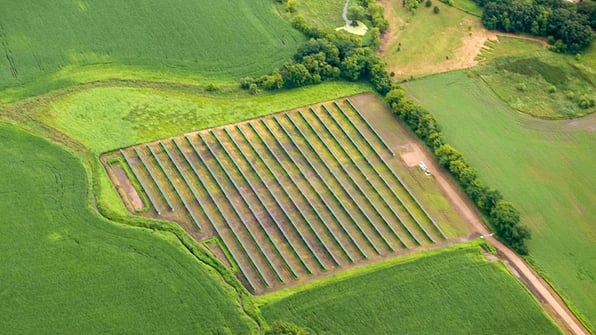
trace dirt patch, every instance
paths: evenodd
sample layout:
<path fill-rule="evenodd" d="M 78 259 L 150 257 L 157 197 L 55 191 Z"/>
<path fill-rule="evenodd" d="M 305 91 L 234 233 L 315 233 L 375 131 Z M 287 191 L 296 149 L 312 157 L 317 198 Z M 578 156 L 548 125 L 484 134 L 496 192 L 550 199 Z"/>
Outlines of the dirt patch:
<path fill-rule="evenodd" d="M 596 132 L 596 113 L 594 113 L 583 117 L 570 120 L 558 121 L 552 121 L 556 123 L 561 123 L 561 128 L 569 128 L 589 131 L 590 132 Z"/>
<path fill-rule="evenodd" d="M 495 262 L 499 260 L 499 258 L 497 256 L 490 253 L 484 253 L 485 258 L 491 262 Z"/>
<path fill-rule="evenodd" d="M 121 190 L 125 193 L 127 199 L 132 206 L 134 210 L 138 211 L 144 209 L 144 204 L 136 189 L 132 184 L 128 176 L 122 167 L 118 164 L 109 164 L 118 182 L 117 188 L 119 186 Z"/>
<path fill-rule="evenodd" d="M 400 157 L 408 167 L 412 167 L 418 165 L 420 161 L 424 161 L 425 157 L 423 153 L 412 143 L 408 143 L 399 147 L 401 152 Z"/>
<path fill-rule="evenodd" d="M 376 2 L 384 6 L 384 17 L 388 20 L 389 24 L 389 28 L 383 33 L 381 40 L 381 45 L 379 46 L 378 53 L 382 56 L 384 55 L 391 41 L 395 40 L 399 35 L 397 27 L 405 22 L 395 14 L 391 7 L 391 0 L 379 0 Z"/>

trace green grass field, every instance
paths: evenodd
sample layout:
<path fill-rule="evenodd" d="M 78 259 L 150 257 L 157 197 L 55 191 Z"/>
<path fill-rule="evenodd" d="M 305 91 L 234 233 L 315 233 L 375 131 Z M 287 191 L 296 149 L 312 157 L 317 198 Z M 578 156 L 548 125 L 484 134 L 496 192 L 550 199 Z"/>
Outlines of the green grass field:
<path fill-rule="evenodd" d="M 419 7 L 414 15 L 401 5 L 401 1 L 392 1 L 392 9 L 388 18 L 394 31 L 389 42 L 385 48 L 383 58 L 386 62 L 388 70 L 394 72 L 397 79 L 408 79 L 412 76 L 416 77 L 433 73 L 446 71 L 453 68 L 461 68 L 462 59 L 468 51 L 463 49 L 465 44 L 474 39 L 479 35 L 484 34 L 480 19 L 455 8 L 436 1 L 432 3 L 440 8 L 440 14 L 433 14 L 432 7 L 428 8 L 423 5 Z"/>
<path fill-rule="evenodd" d="M 531 295 L 508 271 L 503 264 L 487 261 L 479 245 L 465 244 L 438 252 L 432 252 L 425 256 L 418 255 L 371 269 L 359 271 L 313 284 L 307 291 L 299 288 L 262 297 L 262 313 L 269 322 L 279 319 L 291 321 L 316 334 L 560 334 L 559 330 L 545 314 Z"/>
<path fill-rule="evenodd" d="M 447 140 L 460 150 L 486 183 L 500 190 L 522 213 L 522 221 L 531 227 L 533 237 L 530 241 L 530 256 L 536 266 L 592 325 L 596 323 L 596 263 L 594 256 L 596 211 L 595 175 L 592 168 L 596 165 L 596 153 L 594 145 L 596 139 L 594 115 L 574 120 L 544 121 L 514 111 L 496 97 L 480 80 L 468 78 L 462 71 L 429 77 L 408 83 L 406 88 L 414 98 L 431 111 L 442 127 Z"/>
<path fill-rule="evenodd" d="M 308 24 L 316 27 L 334 29 L 338 27 L 344 26 L 345 23 L 342 18 L 342 11 L 346 0 L 330 0 L 326 1 L 314 0 L 298 0 L 297 13 L 305 18 Z"/>
<path fill-rule="evenodd" d="M 58 1 L 24 0 L 3 2 L 0 18 L 0 323 L 6 333 L 95 333 L 258 334 L 257 323 L 242 310 L 241 304 L 266 327 L 256 304 L 260 304 L 267 322 L 282 319 L 295 322 L 317 333 L 416 333 L 558 333 L 557 329 L 525 289 L 499 262 L 488 262 L 475 242 L 372 264 L 258 298 L 232 288 L 232 275 L 219 266 L 219 272 L 203 263 L 213 261 L 176 224 L 130 216 L 99 161 L 100 154 L 115 149 L 244 120 L 372 90 L 367 84 L 337 82 L 252 96 L 238 88 L 238 78 L 265 74 L 287 62 L 306 37 L 292 28 L 282 6 L 272 0 L 170 1 L 99 1 L 77 0 Z M 513 114 L 482 88 L 469 107 L 499 106 L 507 112 L 482 116 L 510 135 L 494 134 L 486 153 L 468 154 L 472 166 L 482 167 L 481 177 L 493 181 L 524 213 L 524 220 L 534 229 L 533 260 L 593 324 L 596 312 L 590 302 L 596 300 L 594 261 L 589 252 L 594 243 L 594 182 L 590 167 L 594 166 L 593 133 L 574 129 L 586 124 L 546 123 Z M 401 70 L 396 78 L 402 79 L 449 69 L 467 38 L 475 38 L 481 26 L 478 18 L 433 0 L 441 9 L 439 16 L 422 6 L 413 17 L 393 1 L 399 33 L 386 51 L 389 68 Z M 345 1 L 298 0 L 297 14 L 304 16 L 309 24 L 327 28 L 342 26 L 341 11 Z M 484 121 L 459 114 L 467 109 L 454 105 L 451 117 L 477 140 Z M 431 180 L 416 181 L 418 170 L 404 178 L 417 183 L 416 190 L 424 189 Z M 476 13 L 469 0 L 453 0 L 455 6 Z M 427 201 L 439 203 L 438 212 L 450 205 L 439 196 Z M 426 86 L 431 95 L 441 91 L 442 83 Z M 504 168 L 486 162 L 496 157 L 505 162 Z M 594 64 L 596 58 L 586 54 L 581 64 Z M 450 234 L 466 230 L 455 226 L 445 229 Z M 454 94 L 471 94 L 478 82 L 471 87 Z M 507 150 L 515 150 L 515 163 L 510 162 Z M 468 129 L 467 118 L 475 120 L 475 129 Z M 521 163 L 524 171 L 514 171 Z"/>
<path fill-rule="evenodd" d="M 59 98 L 33 111 L 38 119 L 62 131 L 83 144 L 96 154 L 114 149 L 183 133 L 241 121 L 303 105 L 368 91 L 369 87 L 360 84 L 336 82 L 322 84 L 273 94 L 251 96 L 243 93 L 221 94 L 193 94 L 162 89 L 119 87 L 101 87 L 82 90 Z"/>
<path fill-rule="evenodd" d="M 2 55 L 0 62 L 0 91 L 30 83 L 30 90 L 20 94 L 24 95 L 41 93 L 52 88 L 70 85 L 74 82 L 103 79 L 106 71 L 116 78 L 122 78 L 122 74 L 145 77 L 156 77 L 167 81 L 173 74 L 185 73 L 196 78 L 236 80 L 242 76 L 265 74 L 288 60 L 304 37 L 279 15 L 271 0 L 213 1 L 120 1 L 60 1 L 49 6 L 45 1 L 27 0 L 4 3 L 0 15 L 0 51 Z M 78 76 L 79 72 L 87 73 L 84 77 Z"/>
<path fill-rule="evenodd" d="M 119 333 L 156 333 L 245 334 L 255 330 L 254 323 L 243 317 L 234 292 L 222 283 L 219 275 L 202 264 L 193 256 L 170 234 L 128 227 L 109 222 L 91 213 L 86 204 L 88 187 L 84 170 L 79 160 L 58 146 L 5 124 L 0 124 L 0 186 L 0 253 L 3 257 L 0 266 L 0 323 L 5 331 L 15 334 L 45 332 L 70 334 Z"/>
<path fill-rule="evenodd" d="M 571 118 L 589 114 L 596 111 L 596 105 L 584 108 L 580 107 L 580 100 L 589 100 L 596 101 L 596 75 L 595 68 L 592 63 L 596 56 L 596 52 L 589 50 L 577 60 L 575 56 L 558 54 L 550 51 L 539 43 L 531 41 L 501 36 L 498 42 L 491 42 L 487 43 L 488 48 L 483 50 L 479 56 L 484 62 L 479 66 L 473 69 L 497 94 L 513 108 L 530 114 L 545 118 Z"/>

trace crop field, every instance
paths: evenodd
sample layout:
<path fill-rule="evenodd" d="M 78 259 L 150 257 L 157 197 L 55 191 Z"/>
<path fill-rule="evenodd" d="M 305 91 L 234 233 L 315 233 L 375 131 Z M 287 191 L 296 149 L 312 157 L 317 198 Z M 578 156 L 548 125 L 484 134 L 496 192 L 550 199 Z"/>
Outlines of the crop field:
<path fill-rule="evenodd" d="M 437 252 L 432 251 L 416 254 L 411 258 L 392 260 L 381 267 L 372 266 L 362 271 L 311 284 L 307 290 L 295 290 L 281 291 L 258 299 L 264 317 L 270 322 L 277 320 L 288 320 L 306 329 L 313 334 L 330 334 L 355 335 L 372 333 L 379 334 L 562 334 L 530 294 L 508 271 L 502 263 L 488 261 L 479 245 L 461 244 Z"/>
<path fill-rule="evenodd" d="M 217 272 L 200 262 L 184 248 L 172 234 L 135 228 L 112 222 L 100 217 L 87 206 L 88 192 L 87 177 L 79 159 L 58 146 L 10 125 L 0 123 L 0 213 L 0 321 L 2 333 L 27 334 L 44 332 L 70 334 L 130 333 L 132 329 L 141 333 L 247 334 L 256 332 L 254 323 L 243 314 L 232 288 L 224 285 Z"/>
<path fill-rule="evenodd" d="M 191 1 L 177 0 L 165 2 L 156 0 L 112 1 L 58 1 L 49 6 L 45 0 L 3 1 L 0 17 L 0 90 L 32 83 L 31 92 L 23 92 L 23 96 L 45 92 L 52 88 L 66 86 L 72 82 L 91 81 L 104 78 L 104 73 L 109 73 L 110 79 L 128 76 L 167 80 L 178 74 L 185 74 L 195 78 L 214 80 L 236 80 L 243 76 L 264 74 L 281 65 L 291 56 L 304 37 L 279 15 L 272 1 L 264 0 L 251 0 Z"/>
<path fill-rule="evenodd" d="M 448 217 L 423 203 L 419 198 L 396 172 L 395 166 L 401 164 L 394 151 L 380 136 L 349 99 L 343 99 L 227 126 L 200 131 L 107 153 L 101 157 L 115 181 L 114 170 L 130 170 L 129 179 L 133 181 L 127 188 L 120 180 L 121 195 L 131 210 L 143 215 L 178 222 L 197 240 L 219 238 L 216 254 L 229 256 L 221 262 L 229 263 L 249 290 L 258 294 L 279 289 L 282 285 L 359 264 L 410 252 L 417 248 L 425 248 L 452 238 L 443 231 L 438 219 L 447 221 Z"/>
<path fill-rule="evenodd" d="M 498 189 L 521 211 L 523 223 L 531 228 L 533 236 L 529 243 L 530 257 L 533 264 L 590 324 L 596 324 L 596 261 L 594 257 L 596 210 L 596 177 L 592 167 L 596 166 L 596 153 L 594 145 L 596 141 L 596 120 L 593 115 L 578 119 L 553 121 L 541 120 L 514 111 L 496 97 L 483 82 L 475 78 L 468 78 L 464 73 L 456 72 L 430 77 L 408 83 L 406 88 L 414 98 L 431 111 L 441 125 L 448 142 L 453 144 L 477 170 L 482 180 Z"/>

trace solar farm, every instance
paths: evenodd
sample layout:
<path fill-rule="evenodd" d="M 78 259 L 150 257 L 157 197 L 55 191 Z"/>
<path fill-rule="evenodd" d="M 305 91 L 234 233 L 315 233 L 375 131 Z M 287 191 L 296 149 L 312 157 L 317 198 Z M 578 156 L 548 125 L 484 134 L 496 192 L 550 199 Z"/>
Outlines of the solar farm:
<path fill-rule="evenodd" d="M 298 282 L 360 264 L 398 255 L 446 241 L 449 237 L 396 171 L 399 159 L 363 114 L 349 99 L 342 99 L 244 122 L 200 131 L 118 150 L 104 155 L 103 160 L 116 185 L 128 182 L 135 191 L 119 192 L 131 210 L 139 215 L 178 222 L 196 239 L 205 243 L 223 263 L 229 266 L 249 291 L 255 294 L 267 293 Z M 134 192 L 144 206 L 133 208 L 129 199 Z M 114 169 L 125 171 L 126 182 L 115 176 Z"/>

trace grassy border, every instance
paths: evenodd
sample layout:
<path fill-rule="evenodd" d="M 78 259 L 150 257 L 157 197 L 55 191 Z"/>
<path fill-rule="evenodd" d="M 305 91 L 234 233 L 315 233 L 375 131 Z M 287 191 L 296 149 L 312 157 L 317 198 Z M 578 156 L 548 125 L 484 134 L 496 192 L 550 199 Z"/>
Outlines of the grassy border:
<path fill-rule="evenodd" d="M 121 157 L 118 158 L 114 157 L 106 159 L 106 164 L 111 169 L 113 164 L 117 165 L 122 169 L 140 197 L 143 204 L 143 208 L 139 209 L 134 209 L 134 213 L 144 213 L 150 210 L 151 207 L 148 201 L 147 196 L 145 192 L 138 181 L 134 176 L 131 171 L 129 166 L 125 163 Z"/>
<path fill-rule="evenodd" d="M 258 307 L 281 300 L 298 293 L 352 278 L 358 276 L 370 273 L 393 266 L 417 260 L 418 259 L 434 255 L 444 252 L 461 249 L 480 247 L 486 246 L 487 242 L 482 239 L 476 239 L 466 242 L 460 243 L 446 247 L 417 252 L 380 261 L 375 263 L 369 264 L 351 269 L 305 283 L 260 296 L 255 297 L 255 302 Z"/>
<path fill-rule="evenodd" d="M 230 265 L 231 265 L 230 271 L 234 272 L 235 273 L 239 271 L 240 271 L 240 269 L 238 265 L 232 257 L 228 249 L 219 237 L 214 236 L 208 239 L 202 240 L 201 242 L 205 244 L 210 252 L 214 254 L 215 253 L 211 250 L 210 245 L 213 244 L 217 246 L 221 249 Z M 218 257 L 214 255 L 216 259 Z M 225 267 L 224 263 L 222 265 Z"/>

